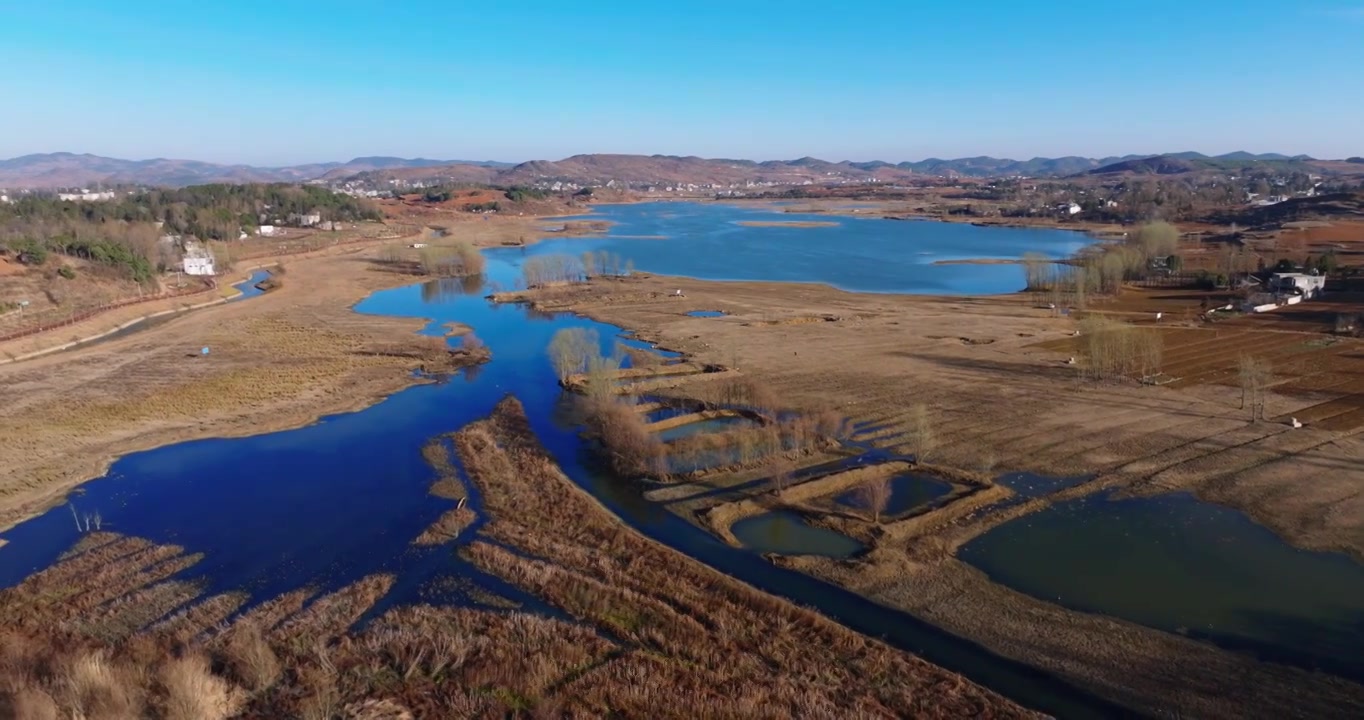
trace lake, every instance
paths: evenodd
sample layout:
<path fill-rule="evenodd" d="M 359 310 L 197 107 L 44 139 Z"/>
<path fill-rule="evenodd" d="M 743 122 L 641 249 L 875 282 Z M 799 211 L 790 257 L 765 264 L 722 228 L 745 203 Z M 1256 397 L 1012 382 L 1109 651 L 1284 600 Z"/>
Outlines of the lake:
<path fill-rule="evenodd" d="M 1015 292 L 1025 288 L 1025 270 L 1020 264 L 934 264 L 942 261 L 972 259 L 1019 259 L 1028 251 L 1056 258 L 1068 257 L 1095 240 L 1078 232 L 1049 229 L 981 227 L 967 224 L 779 212 L 767 207 L 748 207 L 717 203 L 656 202 L 597 206 L 588 219 L 613 222 L 605 238 L 554 238 L 526 248 L 526 256 L 606 251 L 632 261 L 638 270 L 710 280 L 819 282 L 858 292 L 971 295 Z M 816 227 L 746 226 L 740 222 L 820 222 L 834 225 Z"/>

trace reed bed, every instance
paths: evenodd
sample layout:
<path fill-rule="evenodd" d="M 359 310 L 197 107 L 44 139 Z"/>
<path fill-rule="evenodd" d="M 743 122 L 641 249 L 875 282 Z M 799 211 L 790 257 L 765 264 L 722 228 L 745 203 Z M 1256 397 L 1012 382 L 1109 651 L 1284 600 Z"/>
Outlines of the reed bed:
<path fill-rule="evenodd" d="M 205 720 L 240 718 L 585 717 L 1023 717 L 1028 712 L 949 673 L 734 580 L 628 530 L 565 477 L 535 437 L 518 403 L 508 399 L 490 417 L 455 434 L 454 445 L 490 517 L 479 538 L 462 549 L 466 559 L 561 608 L 572 620 L 504 609 L 416 606 L 393 609 L 357 630 L 353 625 L 390 591 L 396 579 L 377 574 L 319 598 L 306 588 L 271 598 L 234 618 L 247 599 L 244 593 L 222 594 L 191 605 L 200 588 L 170 576 L 197 560 L 177 548 L 96 532 L 55 565 L 0 596 L 0 716 L 22 718 Z M 428 447 L 428 459 L 441 478 L 454 478 L 455 464 L 443 441 Z"/>
<path fill-rule="evenodd" d="M 455 540 L 469 527 L 477 520 L 477 514 L 467 507 L 459 507 L 446 511 L 414 540 L 413 544 L 420 546 L 440 545 Z"/>
<path fill-rule="evenodd" d="M 391 589 L 395 581 L 393 575 L 371 575 L 336 592 L 318 598 L 298 613 L 278 625 L 270 634 L 271 641 L 297 651 L 301 648 L 310 648 L 318 642 L 342 635 L 357 620 Z"/>
<path fill-rule="evenodd" d="M 457 502 L 457 506 L 446 511 L 414 540 L 413 544 L 421 546 L 437 545 L 453 541 L 477 521 L 477 514 L 465 504 L 468 499 L 467 489 L 458 477 L 458 472 L 452 460 L 446 438 L 442 436 L 431 439 L 423 446 L 422 453 L 425 460 L 437 473 L 437 480 L 432 483 L 430 493 L 435 496 Z"/>
<path fill-rule="evenodd" d="M 801 716 L 825 708 L 830 716 L 892 717 L 965 715 L 990 717 L 1023 716 L 1028 712 L 941 669 L 852 632 L 814 613 L 757 591 L 620 526 L 619 521 L 574 485 L 540 447 L 518 402 L 511 398 L 500 403 L 490 419 L 471 425 L 456 435 L 456 448 L 492 519 L 480 532 L 497 543 L 474 543 L 465 552 L 473 563 L 543 597 L 583 621 L 610 632 L 628 653 L 580 675 L 570 687 L 588 694 L 573 693 L 569 702 L 590 715 L 650 708 L 654 716 L 690 715 L 698 707 L 678 699 L 706 698 L 739 714 L 754 707 L 771 716 Z M 735 698 L 736 705 L 725 705 L 715 695 Z M 654 665 L 639 663 L 646 655 Z"/>
<path fill-rule="evenodd" d="M 149 633 L 168 636 L 177 642 L 183 643 L 206 638 L 213 629 L 223 624 L 244 606 L 249 596 L 244 592 L 230 592 L 212 596 L 198 603 L 184 607 L 153 624 L 148 629 Z"/>

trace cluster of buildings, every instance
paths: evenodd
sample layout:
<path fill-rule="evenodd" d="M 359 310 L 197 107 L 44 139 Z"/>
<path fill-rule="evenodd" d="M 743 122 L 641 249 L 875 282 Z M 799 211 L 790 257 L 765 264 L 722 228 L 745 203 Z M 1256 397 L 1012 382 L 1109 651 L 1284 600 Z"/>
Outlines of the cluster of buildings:
<path fill-rule="evenodd" d="M 58 199 L 64 201 L 84 201 L 88 202 L 103 201 L 110 201 L 116 198 L 116 193 L 113 191 L 91 191 L 87 189 L 81 189 L 77 192 L 59 192 L 57 195 Z"/>

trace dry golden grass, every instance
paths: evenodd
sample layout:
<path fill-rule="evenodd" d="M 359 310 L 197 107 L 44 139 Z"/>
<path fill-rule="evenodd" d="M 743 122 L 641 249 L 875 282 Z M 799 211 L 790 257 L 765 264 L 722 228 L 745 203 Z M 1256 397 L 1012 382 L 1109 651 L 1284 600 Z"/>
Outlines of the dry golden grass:
<path fill-rule="evenodd" d="M 240 701 L 240 695 L 222 678 L 211 673 L 208 659 L 201 654 L 195 653 L 166 661 L 161 667 L 159 679 L 165 691 L 162 717 L 166 720 L 223 720 L 235 714 Z"/>
<path fill-rule="evenodd" d="M 499 544 L 477 542 L 466 549 L 471 561 L 549 600 L 574 615 L 608 631 L 633 651 L 619 667 L 621 673 L 600 669 L 606 677 L 655 679 L 626 689 L 611 684 L 598 696 L 575 694 L 572 699 L 594 715 L 623 710 L 616 697 L 635 697 L 664 715 L 688 710 L 677 707 L 677 697 L 716 700 L 717 716 L 737 716 L 756 706 L 773 715 L 798 716 L 817 708 L 836 708 L 845 716 L 1009 716 L 1025 714 L 1021 709 L 946 672 L 849 631 L 816 614 L 757 592 L 632 532 L 621 532 L 618 521 L 572 484 L 540 448 L 517 402 L 504 400 L 490 420 L 472 425 L 456 435 L 456 447 L 492 518 L 482 532 Z M 658 659 L 664 670 L 629 670 L 640 651 Z M 744 702 L 730 706 L 697 688 L 731 690 Z M 892 679 L 882 684 L 864 682 L 868 678 Z"/>

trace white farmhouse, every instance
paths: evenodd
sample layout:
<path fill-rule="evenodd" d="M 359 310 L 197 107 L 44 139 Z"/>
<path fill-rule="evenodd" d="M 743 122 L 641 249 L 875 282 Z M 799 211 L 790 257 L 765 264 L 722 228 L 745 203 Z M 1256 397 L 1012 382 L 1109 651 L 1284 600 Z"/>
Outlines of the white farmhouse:
<path fill-rule="evenodd" d="M 213 257 L 211 253 L 198 243 L 186 243 L 185 254 L 182 260 L 182 269 L 185 274 L 195 276 L 212 276 L 216 274 Z"/>

